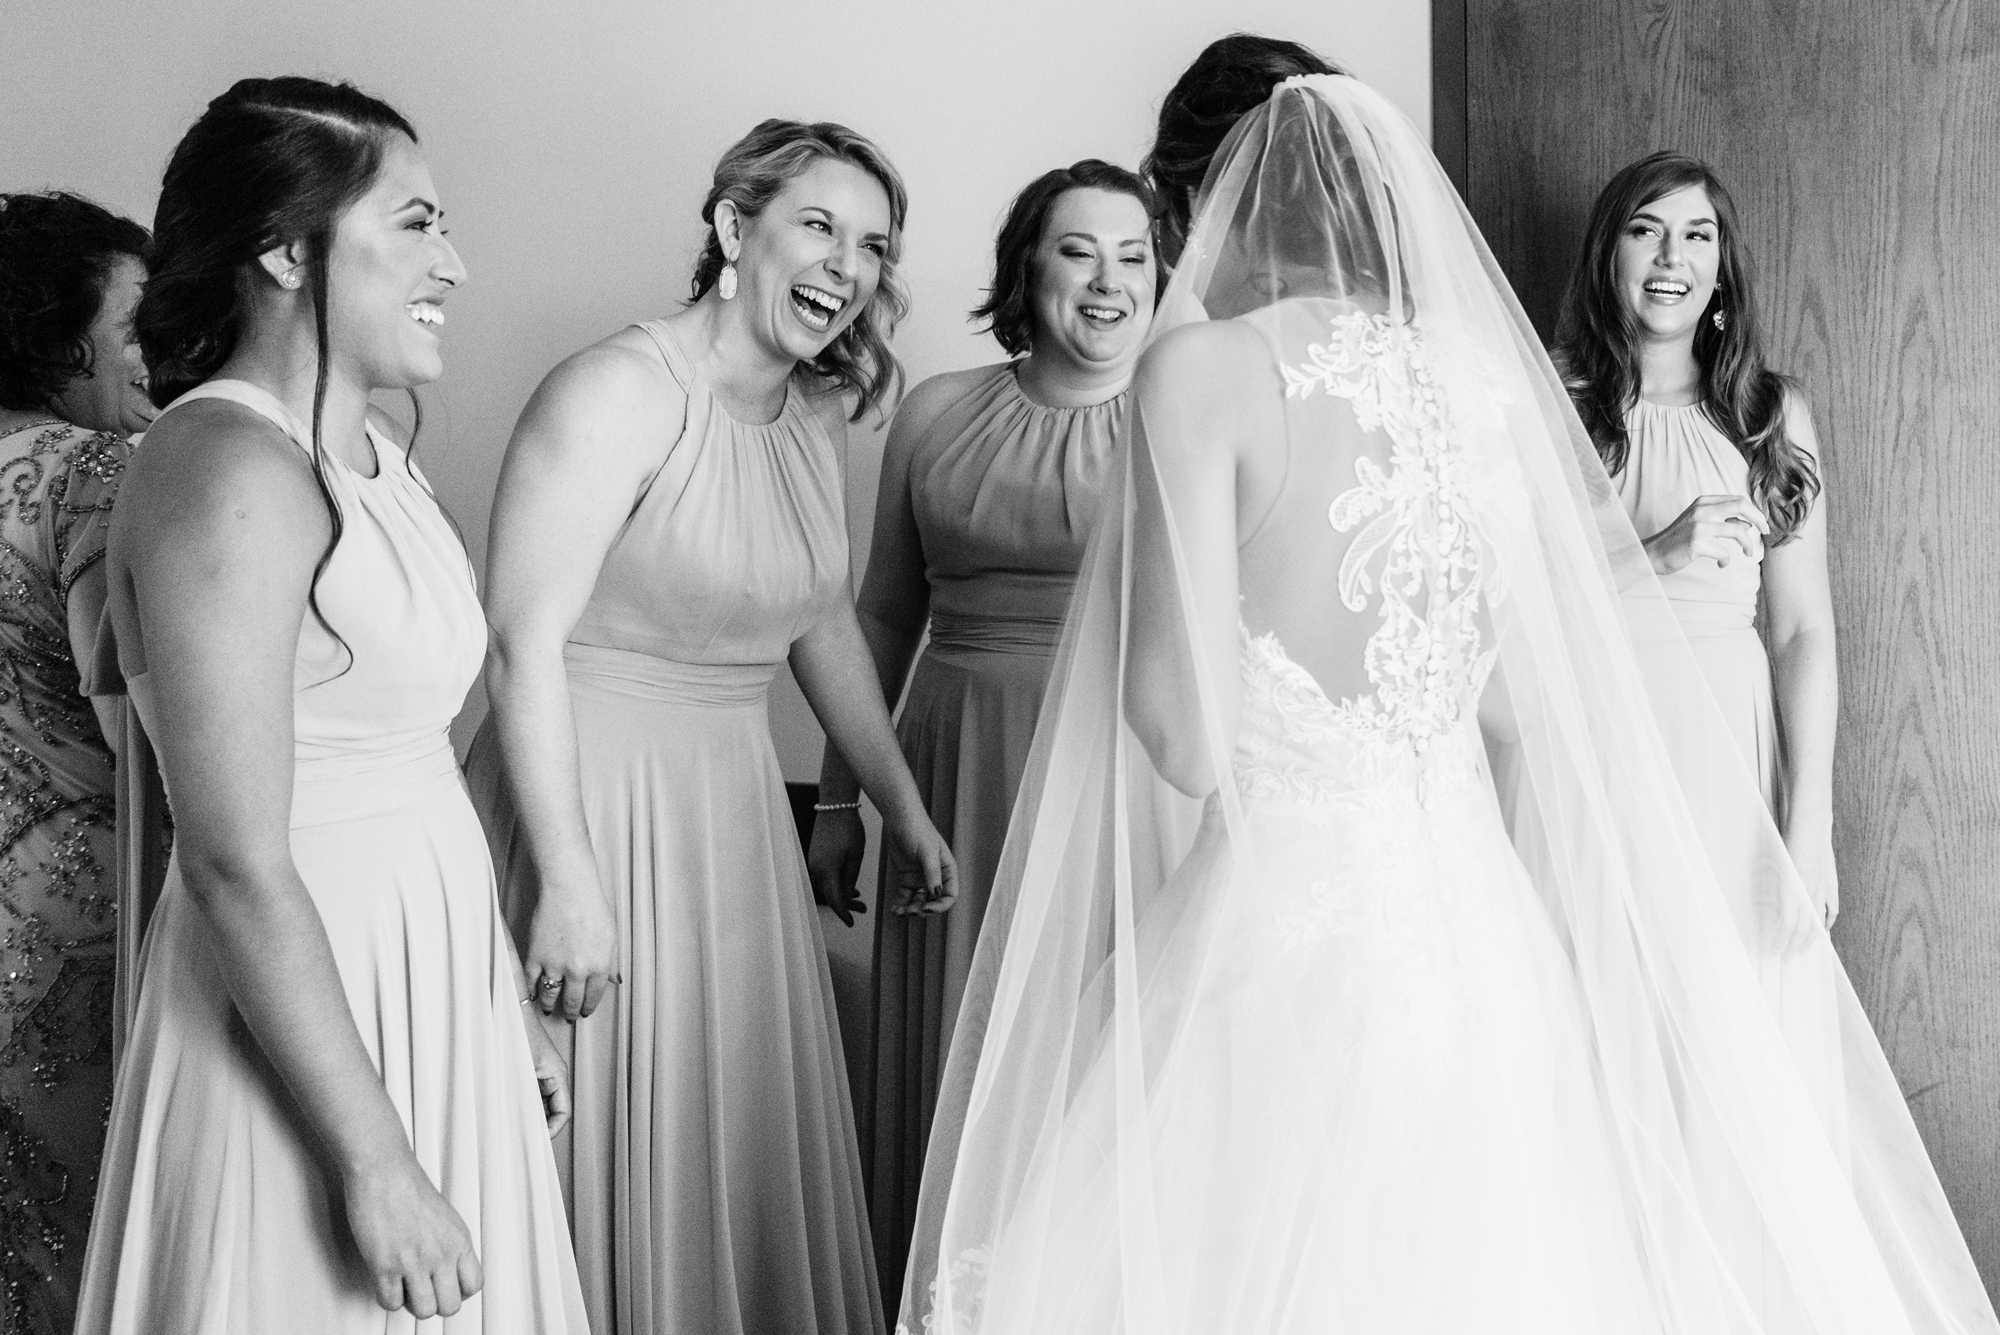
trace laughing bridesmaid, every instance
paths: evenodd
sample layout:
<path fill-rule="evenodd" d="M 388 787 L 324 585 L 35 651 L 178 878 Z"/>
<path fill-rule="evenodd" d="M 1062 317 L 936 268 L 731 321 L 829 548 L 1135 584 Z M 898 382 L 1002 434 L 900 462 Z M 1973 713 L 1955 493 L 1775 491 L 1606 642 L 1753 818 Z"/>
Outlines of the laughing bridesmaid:
<path fill-rule="evenodd" d="M 519 422 L 500 477 L 490 534 L 491 714 L 468 757 L 530 984 L 547 1014 L 574 1022 L 575 1123 L 563 1159 L 593 1329 L 601 1335 L 704 1331 L 705 1335 L 873 1334 L 882 1328 L 851 1109 L 817 915 L 770 735 L 764 694 L 785 662 L 880 806 L 920 899 L 948 900 L 954 868 L 898 749 L 854 618 L 840 460 L 849 418 L 880 406 L 900 375 L 886 341 L 904 302 L 894 273 L 906 203 L 902 183 L 877 147 L 841 125 L 767 120 L 723 155 L 701 215 L 711 226 L 686 310 L 618 332 L 562 363 L 540 386 Z"/>
<path fill-rule="evenodd" d="M 426 384 L 440 376 L 442 305 L 466 273 L 439 225 L 438 193 L 407 120 L 349 85 L 278 77 L 244 80 L 213 101 L 173 153 L 161 188 L 150 277 L 134 318 L 156 401 L 171 400 L 133 456 L 116 502 L 104 568 L 116 661 L 159 759 L 176 820 L 175 850 L 147 936 L 136 1014 L 118 1075 L 75 1329 L 82 1335 L 377 1335 L 444 1315 L 452 1330 L 491 1335 L 572 1335 L 585 1325 L 548 1136 L 566 1106 L 557 1055 L 525 1011 L 482 834 L 456 769 L 447 731 L 480 667 L 485 632 L 465 550 L 418 469 L 367 407 L 371 392 Z"/>
<path fill-rule="evenodd" d="M 898 734 L 933 819 L 949 840 L 959 868 L 958 898 L 949 913 L 915 912 L 908 898 L 893 904 L 900 868 L 886 862 L 876 940 L 871 1074 L 861 1113 L 877 1260 L 891 1311 L 898 1300 L 932 1113 L 956 1015 L 1111 446 L 1123 422 L 1129 382 L 1153 312 L 1157 273 L 1151 241 L 1152 195 L 1135 174 L 1091 158 L 1041 176 L 1017 196 L 999 233 L 990 299 L 975 312 L 1014 360 L 933 378 L 917 388 L 898 412 L 885 452 L 870 560 L 858 607 L 885 701 L 907 692 Z M 846 916 L 865 844 L 855 776 L 837 745 L 827 746 L 811 860 L 821 899 Z"/>

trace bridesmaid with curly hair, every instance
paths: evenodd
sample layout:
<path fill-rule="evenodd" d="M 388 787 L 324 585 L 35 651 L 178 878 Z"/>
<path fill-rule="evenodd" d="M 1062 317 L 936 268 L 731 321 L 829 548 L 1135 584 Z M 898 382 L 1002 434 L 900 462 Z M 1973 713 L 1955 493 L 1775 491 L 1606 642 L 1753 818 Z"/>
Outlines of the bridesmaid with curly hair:
<path fill-rule="evenodd" d="M 842 482 L 847 423 L 891 399 L 901 372 L 887 341 L 905 301 L 896 274 L 906 202 L 902 181 L 875 144 L 840 124 L 767 120 L 722 155 L 701 214 L 710 227 L 685 309 L 616 332 L 564 361 L 544 379 L 519 419 L 499 478 L 489 544 L 490 716 L 467 757 L 532 992 L 546 1015 L 574 1021 L 575 1119 L 562 1158 L 592 1326 L 599 1335 L 861 1333 L 882 1328 L 853 1121 L 819 922 L 770 735 L 764 693 L 787 662 L 816 714 L 880 807 L 915 896 L 947 902 L 954 868 L 897 746 L 853 609 Z"/>
<path fill-rule="evenodd" d="M 1710 167 L 1686 155 L 1662 151 L 1625 167 L 1605 186 L 1594 205 L 1579 263 L 1562 305 L 1556 352 L 1575 404 L 1625 504 L 1703 672 L 1702 682 L 1654 682 L 1663 730 L 1674 745 L 1674 701 L 1705 688 L 1734 723 L 1740 756 L 1677 756 L 1692 793 L 1705 790 L 1698 777 L 1706 765 L 1748 763 L 1826 927 L 1840 911 L 1831 835 L 1831 778 L 1838 704 L 1835 634 L 1827 571 L 1825 499 L 1813 418 L 1796 383 L 1766 367 L 1750 260 L 1732 197 Z"/>

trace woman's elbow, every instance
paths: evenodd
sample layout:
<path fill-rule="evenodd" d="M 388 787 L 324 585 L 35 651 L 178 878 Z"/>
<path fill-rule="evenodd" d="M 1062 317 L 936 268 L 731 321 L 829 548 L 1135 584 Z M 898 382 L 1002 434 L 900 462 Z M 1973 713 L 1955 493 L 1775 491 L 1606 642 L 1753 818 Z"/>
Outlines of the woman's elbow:
<path fill-rule="evenodd" d="M 254 909 L 283 880 L 296 874 L 287 851 L 259 849 L 237 841 L 218 841 L 188 837 L 189 831 L 177 832 L 175 858 L 183 886 L 195 905 L 212 921 L 235 918 Z"/>
<path fill-rule="evenodd" d="M 1189 797 L 1204 798 L 1217 787 L 1213 762 L 1195 731 L 1151 711 L 1135 709 L 1128 712 L 1128 723 L 1161 779 Z"/>
<path fill-rule="evenodd" d="M 562 671 L 563 644 L 560 639 L 523 630 L 495 625 L 489 631 L 484 668 L 489 695 L 503 695 L 516 683 L 533 679 L 540 673 Z"/>
<path fill-rule="evenodd" d="M 1830 617 L 1809 619 L 1772 627 L 1770 649 L 1772 658 L 1781 662 L 1822 661 L 1830 668 L 1837 660 L 1837 644 L 1835 628 Z"/>

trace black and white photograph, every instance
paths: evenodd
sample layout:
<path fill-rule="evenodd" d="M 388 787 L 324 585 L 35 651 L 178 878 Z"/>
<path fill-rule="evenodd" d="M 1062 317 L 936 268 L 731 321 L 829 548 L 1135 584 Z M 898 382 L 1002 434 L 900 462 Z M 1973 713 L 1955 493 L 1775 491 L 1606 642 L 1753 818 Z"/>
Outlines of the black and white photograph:
<path fill-rule="evenodd" d="M 2000 1335 L 2000 378 L 2000 10 L 1983 0 L 849 0 L 19 1 L 0 20 L 0 999 L 0 1335 Z"/>

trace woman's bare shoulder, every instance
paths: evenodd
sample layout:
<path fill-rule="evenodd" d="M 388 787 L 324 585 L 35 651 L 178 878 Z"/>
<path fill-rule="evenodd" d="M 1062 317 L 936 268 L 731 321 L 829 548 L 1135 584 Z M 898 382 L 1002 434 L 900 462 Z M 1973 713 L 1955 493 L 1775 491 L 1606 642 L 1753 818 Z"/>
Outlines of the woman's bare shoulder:
<path fill-rule="evenodd" d="M 141 544 L 154 538 L 196 548 L 223 547 L 244 535 L 285 548 L 297 545 L 317 550 L 330 530 L 325 504 L 306 451 L 276 424 L 245 406 L 227 401 L 203 399 L 163 415 L 130 457 L 113 525 Z"/>

